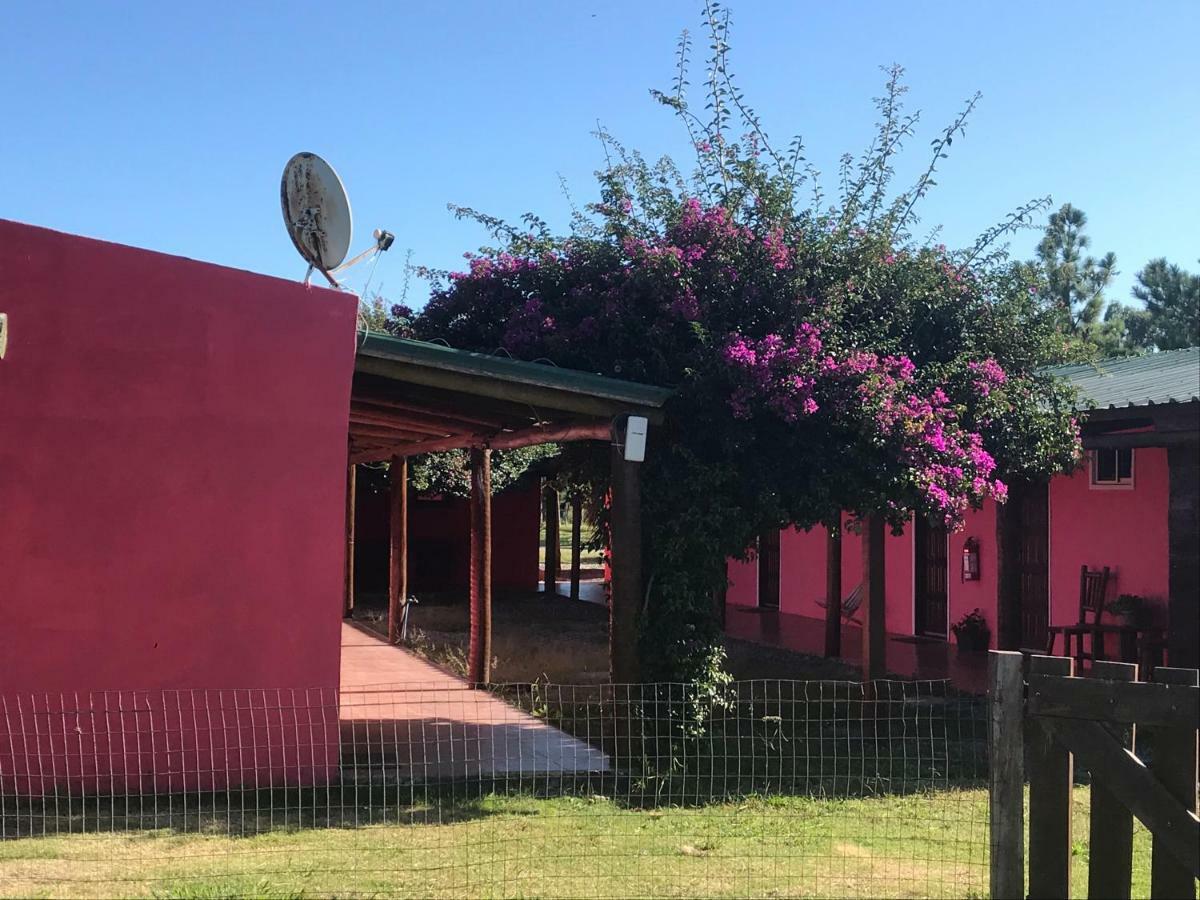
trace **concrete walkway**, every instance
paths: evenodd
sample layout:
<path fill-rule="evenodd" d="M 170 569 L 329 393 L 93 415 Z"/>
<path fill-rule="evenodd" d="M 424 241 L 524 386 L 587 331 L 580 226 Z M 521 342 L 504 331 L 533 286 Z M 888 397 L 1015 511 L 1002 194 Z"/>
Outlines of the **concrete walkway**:
<path fill-rule="evenodd" d="M 340 728 L 343 766 L 353 765 L 357 776 L 390 781 L 462 780 L 487 776 L 558 775 L 609 771 L 609 761 L 601 751 L 519 710 L 485 690 L 479 690 L 400 647 L 392 646 L 372 631 L 353 623 L 342 623 Z"/>

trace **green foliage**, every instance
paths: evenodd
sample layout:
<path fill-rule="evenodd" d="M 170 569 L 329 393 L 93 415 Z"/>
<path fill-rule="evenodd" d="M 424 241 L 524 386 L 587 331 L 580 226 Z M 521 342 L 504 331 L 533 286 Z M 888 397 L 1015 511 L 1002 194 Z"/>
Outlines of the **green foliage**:
<path fill-rule="evenodd" d="M 934 187 L 938 164 L 963 134 L 977 95 L 932 142 L 929 161 L 915 183 L 896 192 L 892 186 L 894 157 L 915 134 L 919 115 L 905 113 L 901 68 L 888 68 L 875 138 L 860 158 L 844 158 L 836 203 L 829 204 L 799 140 L 776 149 L 728 70 L 728 16 L 713 4 L 705 9 L 711 47 L 704 114 L 694 112 L 686 95 L 690 39 L 681 40 L 674 90 L 654 95 L 681 120 L 696 147 L 696 168 L 689 179 L 667 158 L 652 163 L 601 131 L 607 164 L 599 174 L 600 200 L 573 217 L 570 234 L 557 237 L 533 215 L 520 228 L 460 207 L 455 211 L 484 223 L 496 243 L 470 258 L 469 272 L 446 273 L 413 326 L 419 336 L 489 353 L 500 346 L 514 355 L 676 388 L 665 425 L 652 434 L 642 481 L 648 582 L 640 627 L 644 677 L 720 684 L 714 599 L 723 589 L 726 557 L 743 555 L 761 532 L 792 522 L 805 527 L 828 521 L 838 510 L 884 515 L 898 528 L 915 513 L 958 522 L 966 507 L 1004 490 L 989 478 L 1043 476 L 1073 465 L 1078 449 L 1068 389 L 1037 370 L 1074 352 L 1056 307 L 1043 299 L 1037 270 L 1011 264 L 995 243 L 1045 207 L 1046 200 L 1027 203 L 962 251 L 928 246 L 913 237 L 918 202 Z M 566 448 L 559 461 L 572 484 L 585 485 L 601 535 L 608 448 Z"/>
<path fill-rule="evenodd" d="M 446 452 L 412 457 L 409 467 L 409 481 L 415 490 L 464 497 L 470 494 L 470 455 L 468 450 L 454 450 Z M 553 458 L 559 450 L 555 444 L 537 446 L 492 452 L 491 470 L 493 494 L 500 493 L 521 479 L 537 463 Z"/>
<path fill-rule="evenodd" d="M 1104 292 L 1116 274 L 1116 257 L 1111 251 L 1098 258 L 1084 254 L 1092 240 L 1084 232 L 1087 222 L 1086 213 L 1069 203 L 1050 215 L 1043 237 L 1037 248 L 1037 260 L 1044 278 L 1044 295 L 1058 312 L 1064 330 L 1109 357 L 1120 351 L 1124 329 L 1121 317 L 1106 315 L 1106 300 Z"/>
<path fill-rule="evenodd" d="M 1163 257 L 1149 262 L 1137 275 L 1138 284 L 1133 287 L 1133 295 L 1145 304 L 1144 314 L 1138 323 L 1138 336 L 1143 346 L 1152 346 L 1160 350 L 1178 349 L 1200 345 L 1200 275 L 1190 273 L 1173 264 L 1169 264 Z"/>

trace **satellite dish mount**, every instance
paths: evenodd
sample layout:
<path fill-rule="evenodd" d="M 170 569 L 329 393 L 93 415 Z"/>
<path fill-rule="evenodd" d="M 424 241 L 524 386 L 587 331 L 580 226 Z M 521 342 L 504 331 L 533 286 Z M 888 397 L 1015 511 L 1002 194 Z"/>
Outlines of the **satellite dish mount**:
<path fill-rule="evenodd" d="M 313 270 L 320 271 L 333 288 L 341 287 L 333 275 L 389 248 L 395 239 L 392 234 L 379 228 L 374 231 L 375 244 L 348 261 L 344 261 L 352 239 L 352 216 L 348 197 L 340 179 L 331 166 L 315 153 L 301 152 L 292 157 L 285 167 L 281 184 L 281 205 L 286 228 L 296 249 L 309 265 L 303 282 L 309 283 Z"/>

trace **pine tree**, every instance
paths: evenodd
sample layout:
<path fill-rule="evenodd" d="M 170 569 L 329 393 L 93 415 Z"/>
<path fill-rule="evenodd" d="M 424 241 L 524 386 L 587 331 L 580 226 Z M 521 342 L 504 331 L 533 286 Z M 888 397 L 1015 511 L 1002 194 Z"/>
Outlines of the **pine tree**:
<path fill-rule="evenodd" d="M 1144 318 L 1145 324 L 1144 344 L 1164 350 L 1200 345 L 1200 275 L 1191 274 L 1159 257 L 1147 264 L 1137 275 L 1138 284 L 1133 287 L 1132 294 L 1145 304 Z"/>
<path fill-rule="evenodd" d="M 1063 328 L 1106 355 L 1114 355 L 1124 349 L 1125 324 L 1120 307 L 1112 311 L 1115 315 L 1106 315 L 1105 290 L 1117 273 L 1115 255 L 1110 251 L 1098 259 L 1084 254 L 1090 244 L 1090 237 L 1084 233 L 1087 220 L 1085 212 L 1067 203 L 1051 215 L 1044 234 L 1037 248 L 1037 256 L 1046 280 L 1046 299 L 1060 311 Z"/>

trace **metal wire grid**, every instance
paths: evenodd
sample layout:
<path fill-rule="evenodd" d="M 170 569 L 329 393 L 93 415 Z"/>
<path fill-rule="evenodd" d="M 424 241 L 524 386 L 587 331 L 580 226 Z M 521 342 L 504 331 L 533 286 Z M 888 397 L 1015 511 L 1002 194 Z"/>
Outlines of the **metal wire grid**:
<path fill-rule="evenodd" d="M 981 896 L 987 883 L 986 720 L 982 700 L 956 696 L 945 682 L 802 682 L 742 681 L 709 695 L 686 683 L 615 686 L 505 685 L 486 690 L 415 684 L 336 690 L 168 691 L 0 697 L 0 894 L 112 895 L 163 894 L 627 897 L 631 896 Z"/>

